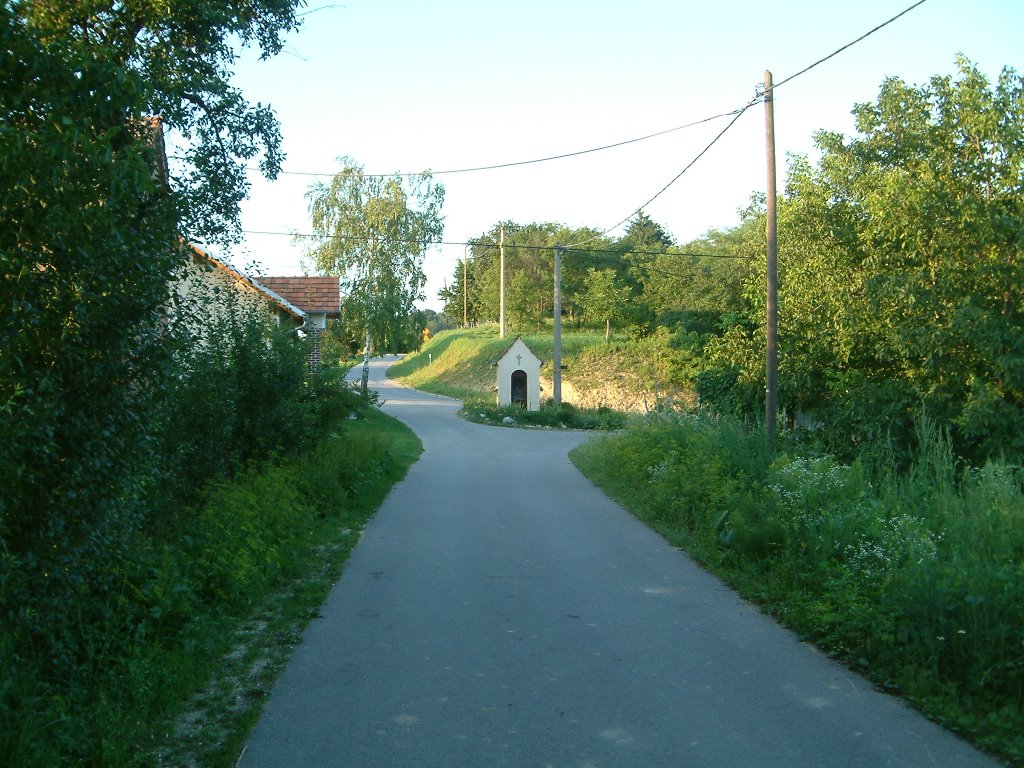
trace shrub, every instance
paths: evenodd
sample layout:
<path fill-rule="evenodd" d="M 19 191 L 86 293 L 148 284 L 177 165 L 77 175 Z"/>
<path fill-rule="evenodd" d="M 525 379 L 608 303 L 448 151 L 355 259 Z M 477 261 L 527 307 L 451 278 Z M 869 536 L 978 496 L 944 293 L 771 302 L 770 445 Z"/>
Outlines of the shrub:
<path fill-rule="evenodd" d="M 695 384 L 700 404 L 714 413 L 726 416 L 743 418 L 759 414 L 763 409 L 764 395 L 755 384 L 743 378 L 742 371 L 739 367 L 711 367 L 702 371 L 696 376 Z"/>
<path fill-rule="evenodd" d="M 255 465 L 232 483 L 219 482 L 211 486 L 204 501 L 190 517 L 185 526 L 188 532 L 186 548 L 193 575 L 191 579 L 201 601 L 232 609 L 248 596 L 262 593 L 281 576 L 288 563 L 294 562 L 293 547 L 303 539 L 302 532 L 309 529 L 312 512 L 299 487 L 292 471 L 277 467 Z"/>
<path fill-rule="evenodd" d="M 461 412 L 469 420 L 481 423 L 506 424 L 505 419 L 511 419 L 510 425 L 587 430 L 612 430 L 621 428 L 629 421 L 626 415 L 605 407 L 594 409 L 581 409 L 565 402 L 557 407 L 550 401 L 544 402 L 539 410 L 531 411 L 519 406 L 497 406 L 491 398 L 467 398 Z"/>

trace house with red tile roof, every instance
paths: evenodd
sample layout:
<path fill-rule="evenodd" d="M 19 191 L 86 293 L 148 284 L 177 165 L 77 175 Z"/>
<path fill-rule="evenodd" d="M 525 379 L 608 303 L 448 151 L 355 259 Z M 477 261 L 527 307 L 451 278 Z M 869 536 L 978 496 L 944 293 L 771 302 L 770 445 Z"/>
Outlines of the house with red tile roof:
<path fill-rule="evenodd" d="M 318 310 L 311 316 L 291 301 L 238 270 L 225 261 L 216 258 L 194 244 L 182 243 L 188 256 L 171 287 L 175 297 L 171 302 L 180 307 L 193 307 L 185 321 L 194 338 L 200 341 L 209 333 L 211 316 L 223 316 L 239 307 L 268 314 L 277 324 L 292 328 L 300 335 L 308 325 L 313 332 L 313 344 L 309 356 L 309 367 L 314 370 L 319 367 L 321 356 L 319 333 L 326 326 L 326 316 L 339 314 L 339 295 L 338 278 L 325 278 L 333 282 L 333 305 L 327 297 L 332 293 L 331 284 L 322 282 L 324 278 L 313 278 L 318 284 L 314 286 Z M 144 118 L 138 123 L 151 151 L 150 166 L 158 186 L 166 192 L 169 184 L 162 117 L 154 116 Z M 286 281 L 295 280 L 303 281 L 309 278 L 282 278 Z"/>
<path fill-rule="evenodd" d="M 320 350 L 319 337 L 326 327 L 327 320 L 340 318 L 341 311 L 340 279 L 336 276 L 312 276 L 290 277 L 271 276 L 256 278 L 260 285 L 302 311 L 305 316 L 305 324 L 302 330 L 311 334 L 314 342 L 310 363 L 315 367 L 319 366 L 321 354 Z"/>
<path fill-rule="evenodd" d="M 286 301 L 302 310 L 307 315 L 306 328 L 315 328 L 322 329 L 326 327 L 326 320 L 340 317 L 341 304 L 340 295 L 340 279 L 336 276 L 264 277 L 255 278 L 258 283 Z"/>

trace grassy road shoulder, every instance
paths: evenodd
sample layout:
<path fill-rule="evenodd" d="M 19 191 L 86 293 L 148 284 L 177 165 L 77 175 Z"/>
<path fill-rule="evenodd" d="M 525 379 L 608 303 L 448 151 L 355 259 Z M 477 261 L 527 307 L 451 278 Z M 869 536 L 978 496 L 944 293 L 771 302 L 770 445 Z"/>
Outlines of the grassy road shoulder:
<path fill-rule="evenodd" d="M 173 686 L 183 698 L 176 707 L 163 702 L 168 714 L 152 739 L 146 764 L 224 768 L 234 765 L 278 673 L 282 670 L 307 623 L 316 616 L 367 522 L 393 485 L 402 478 L 421 453 L 422 444 L 408 428 L 374 408 L 365 409 L 360 418 L 345 421 L 313 451 L 294 462 L 259 468 L 211 493 L 204 517 L 234 521 L 210 535 L 236 542 L 250 525 L 267 532 L 268 539 L 250 542 L 255 559 L 271 564 L 272 579 L 245 578 L 248 553 L 236 551 L 233 562 L 224 563 L 224 591 L 233 580 L 249 581 L 233 610 L 218 615 L 192 616 L 196 639 L 161 657 L 162 677 L 183 669 L 192 691 Z M 281 521 L 281 502 L 289 503 L 288 521 Z M 236 512 L 244 506 L 248 508 L 243 520 Z"/>
<path fill-rule="evenodd" d="M 991 463 L 980 469 L 960 472 L 942 433 L 922 433 L 921 451 L 911 468 L 897 472 L 880 460 L 845 465 L 796 445 L 771 456 L 760 433 L 728 421 L 684 417 L 656 420 L 583 444 L 570 455 L 575 464 L 606 493 L 798 634 L 871 679 L 885 691 L 903 696 L 927 715 L 1013 765 L 1024 765 L 1024 521 L 1024 474 L 1019 467 Z"/>

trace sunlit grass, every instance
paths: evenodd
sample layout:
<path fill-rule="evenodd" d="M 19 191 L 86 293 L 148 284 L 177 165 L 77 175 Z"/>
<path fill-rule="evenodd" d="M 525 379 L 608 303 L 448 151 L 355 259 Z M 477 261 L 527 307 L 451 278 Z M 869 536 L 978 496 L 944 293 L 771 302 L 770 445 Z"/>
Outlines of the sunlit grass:
<path fill-rule="evenodd" d="M 450 330 L 437 335 L 415 353 L 409 355 L 388 369 L 388 376 L 415 388 L 460 399 L 465 399 L 483 395 L 492 396 L 496 386 L 495 364 L 516 338 L 515 333 L 500 339 L 498 325 L 485 325 L 474 328 Z M 565 332 L 562 337 L 563 360 L 569 361 L 582 348 L 604 343 L 603 335 L 592 333 L 575 333 Z M 553 353 L 553 334 L 547 333 L 523 334 L 523 340 L 537 356 L 548 363 L 547 368 L 542 368 L 541 375 L 550 375 L 550 363 Z"/>

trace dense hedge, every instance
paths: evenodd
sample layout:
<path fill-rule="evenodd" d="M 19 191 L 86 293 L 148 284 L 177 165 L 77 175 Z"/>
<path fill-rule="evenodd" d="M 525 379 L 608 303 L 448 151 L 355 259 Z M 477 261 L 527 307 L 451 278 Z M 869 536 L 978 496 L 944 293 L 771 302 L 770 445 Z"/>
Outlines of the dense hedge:
<path fill-rule="evenodd" d="M 5 3 L 0 6 L 0 312 L 0 626 L 0 763 L 7 765 L 116 764 L 125 757 L 95 724 L 103 707 L 131 706 L 124 690 L 143 696 L 162 682 L 147 673 L 147 654 L 161 654 L 160 637 L 198 643 L 205 633 L 188 628 L 189 600 L 219 592 L 212 583 L 203 591 L 178 570 L 178 553 L 194 553 L 208 527 L 199 514 L 207 488 L 305 444 L 325 424 L 324 409 L 336 417 L 351 406 L 348 395 L 330 378 L 310 378 L 296 338 L 237 308 L 215 313 L 201 302 L 195 308 L 205 327 L 197 339 L 172 303 L 173 286 L 184 270 L 183 230 L 225 243 L 238 225 L 237 201 L 245 194 L 246 163 L 260 153 L 268 174 L 278 166 L 280 137 L 274 116 L 263 107 L 251 109 L 227 81 L 236 46 L 255 43 L 268 55 L 281 48 L 280 34 L 296 26 L 295 3 L 257 0 L 244 6 L 212 0 L 182 7 L 135 3 L 129 10 L 70 0 L 62 3 Z M 157 125 L 174 127 L 189 139 L 168 176 Z M 285 485 L 275 484 L 282 504 L 293 499 Z"/>
<path fill-rule="evenodd" d="M 112 515 L 101 534 L 64 539 L 71 526 L 56 522 L 28 536 L 5 530 L 0 568 L 0 667 L 6 672 L 0 691 L 0 763 L 9 765 L 136 764 L 140 753 L 108 751 L 124 741 L 112 738 L 111 727 L 136 727 L 141 738 L 149 725 L 118 711 L 127 705 L 162 712 L 193 676 L 185 669 L 167 669 L 168 658 L 186 665 L 189 655 L 215 652 L 204 645 L 222 633 L 209 624 L 236 614 L 302 563 L 299 552 L 327 510 L 340 510 L 349 488 L 342 468 L 324 468 L 310 460 L 297 470 L 277 466 L 275 456 L 296 456 L 337 428 L 337 423 L 364 402 L 332 368 L 310 378 L 301 343 L 259 316 L 241 314 L 219 322 L 218 341 L 177 352 L 177 367 L 149 406 L 143 439 L 131 445 L 136 474 L 130 515 L 118 512 L 118 496 L 109 499 Z M 374 472 L 388 463 L 385 455 L 357 458 L 336 434 L 330 458 L 353 460 L 352 472 Z M 78 519 L 73 498 L 49 516 Z M 83 495 L 103 492 L 82 480 Z"/>

